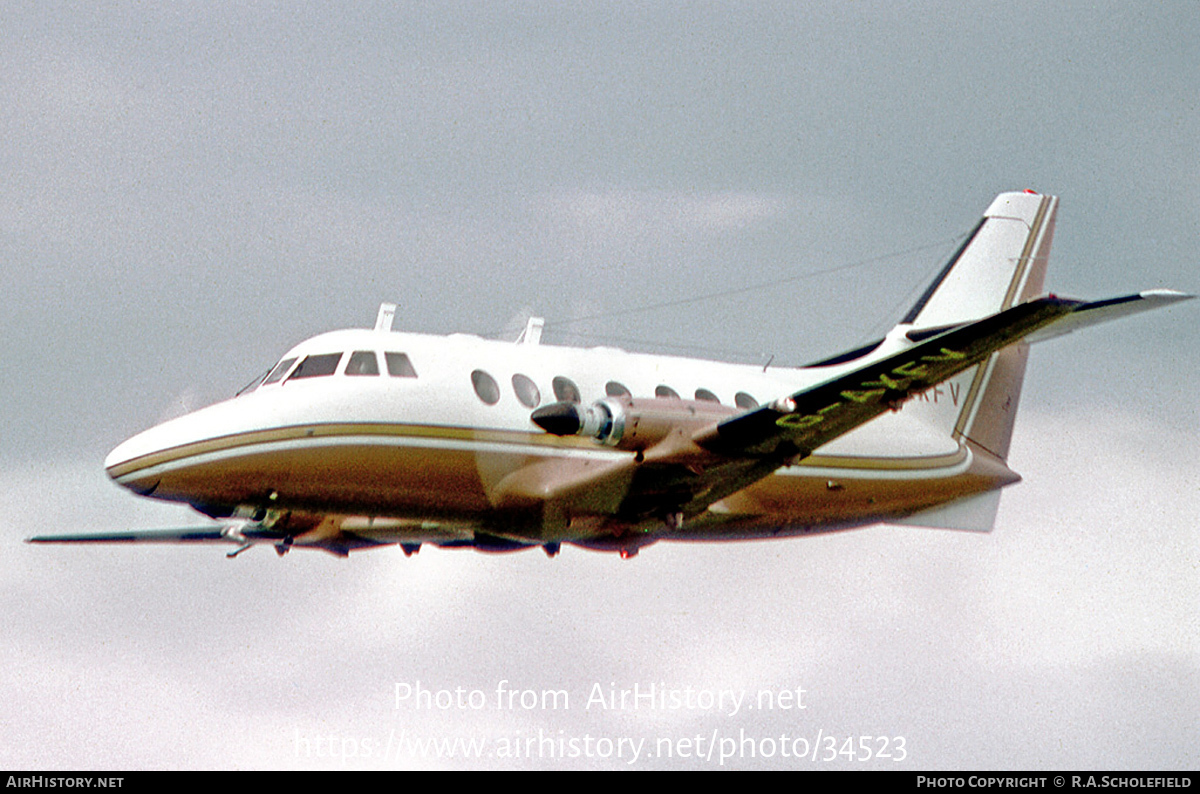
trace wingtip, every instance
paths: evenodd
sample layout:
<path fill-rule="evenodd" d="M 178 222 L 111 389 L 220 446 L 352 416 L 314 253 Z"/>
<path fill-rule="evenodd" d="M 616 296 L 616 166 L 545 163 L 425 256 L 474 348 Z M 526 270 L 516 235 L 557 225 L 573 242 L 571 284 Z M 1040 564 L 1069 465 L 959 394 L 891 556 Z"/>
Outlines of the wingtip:
<path fill-rule="evenodd" d="M 1193 299 L 1196 295 L 1169 289 L 1153 289 L 1144 291 L 1138 294 L 1144 299 L 1152 299 L 1164 303 L 1170 303 L 1183 301 Z"/>

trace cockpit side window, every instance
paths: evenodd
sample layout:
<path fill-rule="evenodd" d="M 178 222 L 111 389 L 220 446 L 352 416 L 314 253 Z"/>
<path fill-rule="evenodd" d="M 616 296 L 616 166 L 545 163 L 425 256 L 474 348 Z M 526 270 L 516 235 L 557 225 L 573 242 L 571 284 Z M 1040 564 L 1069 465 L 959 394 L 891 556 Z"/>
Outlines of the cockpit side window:
<path fill-rule="evenodd" d="M 354 351 L 351 355 L 345 370 L 345 374 L 351 376 L 376 376 L 380 374 L 376 355 L 374 351 Z"/>
<path fill-rule="evenodd" d="M 297 366 L 288 379 L 289 381 L 304 378 L 316 377 L 332 375 L 336 370 L 338 364 L 343 354 L 339 352 L 337 353 L 313 355 L 308 356 Z"/>
<path fill-rule="evenodd" d="M 284 376 L 297 359 L 294 357 L 287 358 L 279 362 L 262 383 L 264 385 L 275 383 L 283 379 Z"/>
<path fill-rule="evenodd" d="M 389 375 L 393 377 L 401 377 L 416 378 L 418 376 L 409 358 L 405 353 L 393 352 L 385 352 L 385 357 Z"/>
<path fill-rule="evenodd" d="M 257 376 L 249 383 L 238 391 L 235 395 L 235 397 L 239 397 L 245 394 L 251 393 L 261 385 L 266 375 L 272 371 L 268 369 L 267 373 L 264 373 Z"/>

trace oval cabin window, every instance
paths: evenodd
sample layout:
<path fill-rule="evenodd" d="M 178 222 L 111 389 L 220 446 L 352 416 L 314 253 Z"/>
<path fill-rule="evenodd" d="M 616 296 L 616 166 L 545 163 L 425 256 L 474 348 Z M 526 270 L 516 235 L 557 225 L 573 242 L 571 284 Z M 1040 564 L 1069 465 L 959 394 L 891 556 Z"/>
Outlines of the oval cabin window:
<path fill-rule="evenodd" d="M 496 381 L 487 373 L 481 370 L 474 370 L 471 375 L 471 379 L 475 392 L 481 401 L 488 405 L 494 405 L 500 400 L 500 390 Z"/>
<path fill-rule="evenodd" d="M 526 376 L 518 373 L 513 375 L 512 380 L 512 386 L 517 397 L 521 404 L 529 408 L 536 408 L 540 402 L 540 392 L 533 380 Z"/>
<path fill-rule="evenodd" d="M 578 388 L 574 382 L 567 378 L 558 376 L 552 379 L 552 386 L 556 399 L 561 402 L 581 403 L 581 396 Z"/>
<path fill-rule="evenodd" d="M 758 407 L 758 402 L 754 397 L 745 392 L 738 392 L 735 396 L 735 403 L 737 407 L 747 410 L 753 409 Z"/>

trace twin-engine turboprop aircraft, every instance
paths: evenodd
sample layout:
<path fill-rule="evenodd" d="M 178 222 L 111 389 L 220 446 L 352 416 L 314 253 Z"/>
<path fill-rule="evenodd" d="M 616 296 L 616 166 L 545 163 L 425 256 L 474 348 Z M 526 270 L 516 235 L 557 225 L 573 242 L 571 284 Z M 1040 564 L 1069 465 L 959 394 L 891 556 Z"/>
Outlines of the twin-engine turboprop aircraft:
<path fill-rule="evenodd" d="M 1029 343 L 1192 296 L 1161 289 L 1093 303 L 1042 295 L 1058 199 L 1029 192 L 1001 194 L 923 296 L 885 339 L 801 368 L 746 366 L 601 348 L 582 349 L 540 345 L 541 320 L 532 320 L 516 344 L 463 335 L 440 337 L 391 331 L 393 306 L 383 305 L 374 330 L 342 330 L 297 344 L 256 386 L 236 397 L 152 428 L 119 445 L 104 462 L 110 478 L 137 494 L 188 504 L 220 522 L 196 528 L 32 537 L 30 542 L 223 542 L 237 545 L 230 557 L 256 544 L 320 548 L 342 556 L 356 549 L 399 543 L 408 555 L 425 543 L 500 552 L 539 545 L 553 556 L 563 542 L 630 555 L 656 540 L 733 540 L 794 536 L 886 522 L 987 531 L 992 527 L 1001 488 L 1019 480 L 1006 462 Z"/>

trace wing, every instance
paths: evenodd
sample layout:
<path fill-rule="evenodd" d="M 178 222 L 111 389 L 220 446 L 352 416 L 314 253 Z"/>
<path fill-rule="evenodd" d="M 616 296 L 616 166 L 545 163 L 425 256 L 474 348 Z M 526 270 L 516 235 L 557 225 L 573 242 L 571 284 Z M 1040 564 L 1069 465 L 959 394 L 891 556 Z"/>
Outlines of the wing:
<path fill-rule="evenodd" d="M 366 532 L 341 530 L 336 521 L 327 521 L 320 515 L 290 513 L 275 520 L 258 521 L 240 520 L 195 527 L 119 531 L 107 533 L 41 535 L 27 538 L 25 542 L 36 544 L 104 544 L 108 543 L 213 544 L 237 545 L 227 556 L 232 558 L 255 545 L 272 545 L 281 556 L 295 546 L 320 549 L 336 556 L 345 557 L 353 550 L 387 545 L 401 541 L 376 539 Z M 419 540 L 415 545 L 403 544 L 407 553 L 420 544 Z"/>
<path fill-rule="evenodd" d="M 1104 300 L 1085 303 L 1079 306 L 1068 316 L 1028 336 L 1026 340 L 1031 343 L 1039 342 L 1069 333 L 1082 328 L 1190 299 L 1195 296 L 1172 290 L 1146 290 L 1140 293 Z"/>
<path fill-rule="evenodd" d="M 1055 323 L 1088 304 L 1049 296 L 1016 306 L 976 322 L 936 331 L 911 331 L 908 335 L 926 338 L 896 353 L 876 359 L 845 374 L 739 416 L 724 421 L 694 439 L 703 448 L 730 456 L 802 457 L 890 409 L 898 408 L 906 399 L 984 361 L 991 354 L 1032 333 Z"/>
<path fill-rule="evenodd" d="M 632 525 L 653 518 L 675 523 L 744 488 L 901 403 L 909 397 L 982 362 L 993 353 L 1071 314 L 1082 302 L 1049 297 L 1022 304 L 981 320 L 945 329 L 913 331 L 891 342 L 894 349 L 834 378 L 740 415 L 703 416 L 701 404 L 673 401 L 677 407 L 655 406 L 664 413 L 646 418 L 638 401 L 602 401 L 587 409 L 561 402 L 537 410 L 532 419 L 550 433 L 590 435 L 612 446 L 637 452 L 631 459 L 592 470 L 556 468 L 550 480 L 533 472 L 512 482 L 522 487 L 511 495 L 565 505 L 563 512 L 601 508 L 617 522 Z M 614 428 L 636 426 L 642 437 L 616 436 Z"/>
<path fill-rule="evenodd" d="M 193 527 L 165 529 L 135 530 L 108 533 L 43 535 L 27 538 L 25 542 L 36 544 L 69 543 L 171 543 L 212 543 L 235 544 L 239 547 L 226 555 L 232 557 L 253 545 L 260 543 L 269 543 L 286 548 L 289 544 L 285 535 L 253 522 L 230 523 Z"/>
<path fill-rule="evenodd" d="M 25 542 L 34 544 L 55 543 L 151 543 L 232 542 L 226 535 L 224 526 L 205 526 L 201 527 L 149 530 L 135 530 L 109 533 L 42 535 L 27 538 Z"/>

